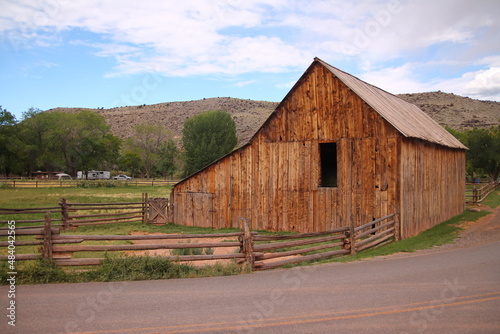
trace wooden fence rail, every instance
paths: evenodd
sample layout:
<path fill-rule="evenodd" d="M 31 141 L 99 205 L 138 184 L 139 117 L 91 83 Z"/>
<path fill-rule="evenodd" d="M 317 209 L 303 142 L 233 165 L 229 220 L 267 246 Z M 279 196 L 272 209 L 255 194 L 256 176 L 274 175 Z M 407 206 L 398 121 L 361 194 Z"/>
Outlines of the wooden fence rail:
<path fill-rule="evenodd" d="M 396 214 L 392 214 L 357 227 L 344 227 L 322 232 L 307 233 L 288 235 L 263 235 L 251 231 L 248 223 L 243 224 L 242 231 L 233 233 L 189 234 L 122 235 L 74 235 L 60 234 L 61 229 L 52 226 L 49 212 L 45 217 L 45 222 L 42 228 L 23 229 L 16 231 L 16 235 L 30 235 L 35 236 L 35 240 L 14 242 L 14 246 L 27 246 L 40 245 L 39 254 L 22 254 L 16 255 L 16 260 L 31 260 L 39 258 L 52 259 L 57 265 L 66 266 L 77 266 L 100 265 L 104 259 L 102 252 L 141 251 L 188 249 L 208 249 L 212 250 L 211 254 L 187 255 L 169 255 L 161 256 L 174 261 L 199 261 L 234 260 L 240 263 L 246 263 L 254 270 L 263 270 L 279 267 L 284 265 L 336 256 L 351 254 L 370 248 L 377 247 L 386 243 L 399 239 L 399 226 Z M 100 252 L 102 257 L 82 258 L 73 258 L 73 254 L 81 252 Z M 143 240 L 153 243 L 116 245 L 108 243 L 116 240 L 125 241 L 136 241 Z M 216 250 L 223 248 L 233 248 L 237 251 L 215 254 Z M 5 247 L 13 243 L 6 241 L 1 241 L 0 246 Z M 189 241 L 201 238 L 207 241 L 193 243 Z M 6 236 L 8 231 L 0 229 L 0 236 Z M 103 241 L 99 244 L 89 244 L 85 241 Z M 215 241 L 209 241 L 209 239 L 219 238 Z M 8 256 L 0 256 L 1 260 Z"/>
<path fill-rule="evenodd" d="M 479 203 L 482 201 L 492 192 L 500 185 L 500 184 L 499 180 L 495 182 L 491 182 L 485 185 L 478 188 L 476 184 L 472 185 L 472 189 L 466 192 L 466 196 L 465 194 L 467 204 L 468 203 Z"/>
<path fill-rule="evenodd" d="M 49 211 L 52 215 L 52 226 L 57 226 L 66 229 L 73 227 L 88 225 L 95 225 L 117 223 L 135 222 L 150 223 L 167 223 L 167 218 L 169 206 L 168 199 L 164 198 L 160 199 L 157 198 L 149 199 L 147 193 L 143 193 L 141 202 L 90 203 L 73 203 L 67 202 L 64 198 L 60 201 L 59 206 L 38 208 L 0 208 L 0 230 L 8 229 L 5 226 L 9 220 L 16 220 L 16 229 L 43 227 L 43 225 L 36 225 L 36 223 L 43 223 L 44 219 L 43 215 Z M 150 206 L 154 206 L 154 216 L 150 213 L 153 211 Z M 19 216 L 21 219 L 14 219 Z"/>
<path fill-rule="evenodd" d="M 115 180 L 26 180 L 6 179 L 2 179 L 0 182 L 0 187 L 17 188 L 59 188 L 78 187 L 84 185 L 95 184 L 107 186 L 106 185 L 111 186 L 117 184 L 124 184 L 130 186 L 171 186 L 179 181 L 155 180 L 154 179 L 148 180 Z"/>
<path fill-rule="evenodd" d="M 348 226 L 321 232 L 306 233 L 291 235 L 263 236 L 259 235 L 252 236 L 253 242 L 264 242 L 280 240 L 278 242 L 255 244 L 253 247 L 255 261 L 253 265 L 254 270 L 263 270 L 306 261 L 317 260 L 341 255 L 354 254 L 358 251 L 379 246 L 385 242 L 389 242 L 393 240 L 398 240 L 399 236 L 395 231 L 399 229 L 395 213 L 355 228 Z M 282 251 L 275 251 L 280 248 Z M 275 259 L 282 258 L 277 261 Z"/>

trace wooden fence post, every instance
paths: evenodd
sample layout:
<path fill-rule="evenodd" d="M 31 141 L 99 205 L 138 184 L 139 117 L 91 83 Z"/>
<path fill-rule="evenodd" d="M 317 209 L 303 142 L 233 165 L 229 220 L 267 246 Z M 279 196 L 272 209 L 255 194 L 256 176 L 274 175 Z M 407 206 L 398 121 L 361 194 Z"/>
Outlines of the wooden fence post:
<path fill-rule="evenodd" d="M 253 270 L 255 261 L 255 257 L 253 247 L 253 240 L 251 232 L 250 227 L 247 221 L 244 221 L 243 224 L 244 233 L 242 241 L 242 251 L 245 256 L 245 260 L 248 267 L 249 266 L 251 270 Z"/>
<path fill-rule="evenodd" d="M 52 259 L 53 244 L 52 239 L 51 215 L 48 211 L 45 215 L 44 230 L 44 234 L 43 253 L 42 255 L 45 260 Z"/>
<path fill-rule="evenodd" d="M 396 212 L 393 219 L 394 219 L 394 237 L 396 242 L 401 240 L 400 227 L 399 215 L 398 212 Z"/>
<path fill-rule="evenodd" d="M 351 223 L 349 227 L 349 232 L 350 250 L 350 255 L 355 255 L 356 253 L 355 236 L 354 225 L 352 220 Z"/>
<path fill-rule="evenodd" d="M 472 193 L 472 202 L 475 203 L 477 202 L 477 191 L 476 186 L 473 186 Z"/>
<path fill-rule="evenodd" d="M 69 228 L 69 218 L 68 207 L 67 202 L 65 198 L 62 198 L 61 202 L 59 203 L 61 207 L 61 219 L 62 225 L 65 230 Z"/>
<path fill-rule="evenodd" d="M 148 193 L 142 193 L 142 216 L 143 224 L 146 224 L 148 221 Z"/>
<path fill-rule="evenodd" d="M 174 192 L 172 191 L 171 190 L 169 203 L 168 210 L 168 222 L 170 222 L 174 223 Z"/>

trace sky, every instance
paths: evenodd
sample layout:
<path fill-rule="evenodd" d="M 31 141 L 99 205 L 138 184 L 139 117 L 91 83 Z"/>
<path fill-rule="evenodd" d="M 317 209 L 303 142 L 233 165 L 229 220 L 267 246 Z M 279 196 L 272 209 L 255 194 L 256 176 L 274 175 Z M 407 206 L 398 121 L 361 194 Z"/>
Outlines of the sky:
<path fill-rule="evenodd" d="M 494 0 L 169 0 L 0 0 L 0 106 L 14 114 L 20 121 L 23 112 L 32 107 L 44 110 L 57 107 L 104 108 L 220 97 L 229 97 L 280 102 L 316 57 L 338 68 L 394 94 L 441 91 L 483 100 L 500 101 L 500 1 Z"/>

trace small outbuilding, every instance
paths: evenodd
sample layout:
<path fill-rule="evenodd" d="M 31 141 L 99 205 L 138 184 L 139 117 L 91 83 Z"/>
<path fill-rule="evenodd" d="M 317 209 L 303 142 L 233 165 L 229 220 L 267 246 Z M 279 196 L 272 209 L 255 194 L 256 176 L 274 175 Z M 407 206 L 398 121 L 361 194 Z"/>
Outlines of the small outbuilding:
<path fill-rule="evenodd" d="M 58 179 L 57 174 L 63 173 L 59 171 L 46 172 L 48 171 L 34 171 L 36 172 L 31 172 L 31 176 L 35 179 L 40 180 L 49 180 Z"/>
<path fill-rule="evenodd" d="M 173 221 L 178 224 L 218 228 L 240 227 L 242 221 L 248 221 L 253 229 L 306 232 L 322 231 L 352 224 L 358 226 L 393 213 L 399 213 L 401 238 L 411 237 L 464 211 L 465 181 L 465 146 L 416 106 L 315 58 L 310 66 L 249 142 L 203 169 L 176 184 L 171 195 Z"/>

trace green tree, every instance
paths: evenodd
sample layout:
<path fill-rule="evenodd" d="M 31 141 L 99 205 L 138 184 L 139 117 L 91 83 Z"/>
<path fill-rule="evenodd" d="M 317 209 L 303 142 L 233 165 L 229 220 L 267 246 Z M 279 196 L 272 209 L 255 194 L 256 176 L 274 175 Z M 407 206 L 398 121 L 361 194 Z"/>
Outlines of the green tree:
<path fill-rule="evenodd" d="M 168 177 L 172 178 L 178 169 L 178 163 L 177 159 L 179 155 L 179 152 L 177 147 L 172 139 L 170 139 L 161 144 L 159 151 L 158 170 L 162 175 L 164 177 Z"/>
<path fill-rule="evenodd" d="M 118 158 L 118 163 L 120 170 L 129 171 L 132 177 L 136 177 L 137 173 L 144 167 L 140 153 L 136 150 L 124 149 L 119 159 Z"/>
<path fill-rule="evenodd" d="M 15 131 L 16 119 L 14 115 L 5 109 L 0 106 L 0 174 L 3 174 L 7 176 L 12 172 L 14 164 L 15 164 L 16 156 L 12 142 L 15 136 Z"/>
<path fill-rule="evenodd" d="M 467 161 L 466 167 L 467 169 L 467 175 L 471 178 L 487 174 L 491 180 L 497 180 L 500 173 L 500 126 L 494 126 L 489 129 L 476 129 L 461 131 L 450 129 L 446 129 L 451 133 L 465 145 L 470 149 L 466 152 Z"/>
<path fill-rule="evenodd" d="M 162 145 L 166 142 L 172 139 L 172 133 L 160 125 L 148 124 L 141 124 L 134 127 L 135 134 L 127 140 L 125 147 L 125 152 L 135 152 L 140 155 L 146 178 L 150 177 L 157 171 L 159 162 Z"/>
<path fill-rule="evenodd" d="M 500 126 L 496 126 L 489 129 L 474 129 L 467 132 L 465 136 L 466 145 L 470 149 L 467 152 L 467 159 L 475 171 L 481 171 L 488 175 L 491 180 L 497 180 L 500 173 Z"/>
<path fill-rule="evenodd" d="M 28 173 L 35 170 L 58 171 L 65 168 L 63 156 L 60 153 L 59 147 L 61 143 L 58 138 L 54 138 L 54 130 L 58 128 L 60 119 L 65 116 L 58 117 L 58 113 L 46 113 L 34 108 L 30 108 L 27 112 L 23 113 L 23 120 L 18 126 L 18 134 L 21 144 L 18 149 L 19 157 L 23 162 L 24 170 Z"/>
<path fill-rule="evenodd" d="M 236 127 L 234 122 L 229 113 L 222 111 L 208 111 L 197 115 L 185 121 L 183 131 L 183 144 L 185 151 L 185 164 L 186 174 L 191 174 L 199 170 L 232 151 L 237 144 Z"/>
<path fill-rule="evenodd" d="M 87 110 L 83 110 L 76 114 L 75 125 L 76 134 L 74 138 L 76 141 L 72 146 L 67 149 L 66 162 L 72 173 L 76 173 L 77 168 L 83 171 L 95 169 L 102 169 L 100 170 L 110 169 L 113 164 L 115 164 L 118 158 L 121 145 L 121 140 L 112 134 L 110 128 L 106 123 L 104 117 L 96 113 Z"/>
<path fill-rule="evenodd" d="M 76 114 L 61 112 L 40 112 L 32 108 L 24 114 L 24 119 L 19 125 L 19 136 L 23 145 L 19 152 L 25 164 L 25 168 L 28 172 L 39 169 L 50 171 L 64 170 L 74 176 L 78 170 L 88 171 L 90 169 L 103 169 L 113 164 L 118 156 L 121 140 L 112 134 L 109 127 L 102 116 L 87 110 L 82 110 Z"/>

